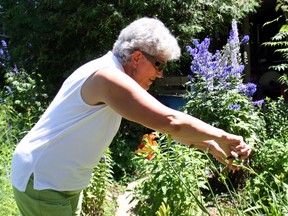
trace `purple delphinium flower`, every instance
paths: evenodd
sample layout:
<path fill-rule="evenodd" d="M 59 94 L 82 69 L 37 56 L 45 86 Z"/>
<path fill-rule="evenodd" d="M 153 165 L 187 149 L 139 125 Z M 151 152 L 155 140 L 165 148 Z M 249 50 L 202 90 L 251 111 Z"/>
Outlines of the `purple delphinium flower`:
<path fill-rule="evenodd" d="M 196 38 L 195 40 L 194 38 L 193 43 L 197 48 L 199 44 L 199 42 Z"/>
<path fill-rule="evenodd" d="M 252 104 L 257 107 L 262 105 L 264 102 L 263 98 L 262 100 L 254 101 L 253 100 Z"/>
<path fill-rule="evenodd" d="M 2 44 L 2 48 L 0 48 L 0 57 L 3 61 L 4 62 L 0 62 L 1 65 L 4 66 L 5 66 L 8 61 L 10 61 L 11 57 L 9 54 L 6 41 L 2 40 L 1 41 L 0 47 Z"/>
<path fill-rule="evenodd" d="M 229 42 L 235 44 L 235 43 L 239 43 L 239 39 L 238 32 L 237 24 L 236 20 L 232 20 L 232 30 L 230 32 L 229 38 Z"/>
<path fill-rule="evenodd" d="M 241 74 L 243 73 L 245 66 L 241 62 L 240 48 L 240 44 L 237 26 L 237 23 L 234 19 L 232 22 L 232 29 L 230 33 L 229 38 L 226 44 L 221 51 L 217 50 L 214 54 L 209 51 L 210 39 L 206 38 L 200 43 L 196 38 L 193 42 L 194 48 L 186 45 L 186 49 L 193 58 L 190 69 L 191 69 L 192 75 L 196 79 L 192 80 L 192 76 L 190 79 L 191 81 L 197 80 L 197 82 L 203 81 L 206 82 L 205 89 L 209 91 L 220 90 L 228 90 L 237 89 L 242 83 Z M 252 89 L 244 87 L 241 92 L 246 93 L 250 95 L 254 94 Z M 246 36 L 242 39 L 243 43 L 248 41 L 250 37 Z"/>
<path fill-rule="evenodd" d="M 2 40 L 1 39 L 2 46 L 6 48 L 7 48 L 7 44 L 6 41 Z"/>
<path fill-rule="evenodd" d="M 246 84 L 245 84 L 241 86 L 238 87 L 238 91 L 245 94 L 245 95 L 249 96 L 253 96 L 255 93 L 257 89 L 256 85 L 253 83 L 248 83 Z"/>
<path fill-rule="evenodd" d="M 3 49 L 0 48 L 0 60 L 0 65 L 5 66 L 4 62 L 1 61 L 1 60 L 5 60 L 5 57 Z"/>
<path fill-rule="evenodd" d="M 235 67 L 234 73 L 235 71 L 235 75 L 240 74 L 244 71 L 245 67 L 242 63 L 241 65 L 239 65 L 236 69 Z"/>
<path fill-rule="evenodd" d="M 249 40 L 250 40 L 249 35 L 245 35 L 242 39 L 240 43 L 243 44 L 248 44 Z"/>
<path fill-rule="evenodd" d="M 232 104 L 228 106 L 228 108 L 236 111 L 237 110 L 241 107 L 240 106 L 239 104 Z"/>
<path fill-rule="evenodd" d="M 213 79 L 213 69 L 210 68 L 214 68 L 214 70 L 217 65 L 217 63 L 213 63 L 212 59 L 213 55 L 208 51 L 210 44 L 210 40 L 209 38 L 205 38 L 203 42 L 199 43 L 198 40 L 194 40 L 193 42 L 196 48 L 191 48 L 190 46 L 186 46 L 186 48 L 189 53 L 193 58 L 190 69 L 193 75 L 199 74 L 207 80 Z"/>
<path fill-rule="evenodd" d="M 187 45 L 186 48 L 189 53 L 191 56 L 195 56 L 197 52 L 197 50 L 195 47 L 194 50 L 191 46 Z"/>
<path fill-rule="evenodd" d="M 257 89 L 256 85 L 253 83 L 247 83 L 246 86 L 246 95 L 249 96 L 253 96 Z"/>
<path fill-rule="evenodd" d="M 231 63 L 233 67 L 238 68 L 239 63 L 238 62 L 238 55 L 240 50 L 239 43 L 239 38 L 238 33 L 237 22 L 234 20 L 232 20 L 232 31 L 231 29 L 230 34 L 228 42 L 231 52 Z"/>

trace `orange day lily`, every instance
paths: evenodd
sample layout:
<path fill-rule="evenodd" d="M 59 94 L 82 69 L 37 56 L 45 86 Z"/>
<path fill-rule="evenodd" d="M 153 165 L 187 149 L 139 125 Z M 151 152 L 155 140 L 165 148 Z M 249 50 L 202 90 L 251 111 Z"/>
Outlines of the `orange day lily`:
<path fill-rule="evenodd" d="M 144 135 L 143 136 L 142 141 L 138 147 L 138 150 L 135 151 L 134 154 L 149 154 L 145 157 L 149 160 L 152 160 L 155 156 L 155 151 L 157 150 L 157 146 L 158 146 L 156 141 L 153 140 L 157 137 L 155 134 L 146 134 Z"/>

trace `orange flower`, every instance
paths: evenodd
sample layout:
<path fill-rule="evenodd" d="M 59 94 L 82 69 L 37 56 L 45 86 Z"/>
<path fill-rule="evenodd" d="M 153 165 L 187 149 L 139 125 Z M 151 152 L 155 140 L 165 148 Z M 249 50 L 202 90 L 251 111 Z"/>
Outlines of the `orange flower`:
<path fill-rule="evenodd" d="M 145 157 L 149 160 L 152 160 L 155 156 L 155 154 L 156 153 L 152 152 L 150 153 Z"/>
<path fill-rule="evenodd" d="M 143 149 L 145 147 L 145 143 L 143 142 L 141 142 L 140 145 L 139 144 L 137 148 L 139 149 Z"/>
<path fill-rule="evenodd" d="M 135 151 L 134 154 L 149 154 L 145 157 L 149 160 L 152 160 L 155 156 L 155 151 L 156 151 L 158 146 L 156 141 L 153 140 L 157 137 L 157 136 L 153 134 L 146 134 L 142 136 L 142 141 L 138 147 L 138 150 Z"/>

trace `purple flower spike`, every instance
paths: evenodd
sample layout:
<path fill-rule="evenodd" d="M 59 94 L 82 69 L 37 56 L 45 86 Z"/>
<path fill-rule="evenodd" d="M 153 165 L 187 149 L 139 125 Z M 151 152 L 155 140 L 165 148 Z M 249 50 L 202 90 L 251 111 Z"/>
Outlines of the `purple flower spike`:
<path fill-rule="evenodd" d="M 249 35 L 246 35 L 242 38 L 241 43 L 242 44 L 248 44 L 249 40 L 250 40 Z"/>
<path fill-rule="evenodd" d="M 264 102 L 264 100 L 260 100 L 252 102 L 253 105 L 257 107 L 261 106 Z"/>
<path fill-rule="evenodd" d="M 6 41 L 2 40 L 1 39 L 2 46 L 6 48 L 7 48 L 7 44 Z"/>
<path fill-rule="evenodd" d="M 241 107 L 240 106 L 239 104 L 231 104 L 233 105 L 229 105 L 228 108 L 236 111 L 237 110 Z"/>
<path fill-rule="evenodd" d="M 257 89 L 256 85 L 253 83 L 247 83 L 246 86 L 246 95 L 249 96 L 253 96 Z"/>
<path fill-rule="evenodd" d="M 245 85 L 241 85 L 243 86 L 238 87 L 238 91 L 245 94 L 245 95 L 249 96 L 253 96 L 255 93 L 257 89 L 256 84 L 252 83 L 248 83 Z"/>

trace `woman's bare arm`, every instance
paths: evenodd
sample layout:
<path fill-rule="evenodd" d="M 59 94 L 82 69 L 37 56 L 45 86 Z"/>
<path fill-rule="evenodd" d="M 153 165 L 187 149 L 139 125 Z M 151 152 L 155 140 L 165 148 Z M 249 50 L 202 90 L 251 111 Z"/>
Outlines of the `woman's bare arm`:
<path fill-rule="evenodd" d="M 169 108 L 162 104 L 143 89 L 132 79 L 124 73 L 106 68 L 95 72 L 84 84 L 82 88 L 82 96 L 85 102 L 89 104 L 105 103 L 126 119 L 136 122 L 157 131 L 170 134 L 174 137 L 189 141 L 189 143 L 198 143 L 207 140 L 213 140 L 223 145 L 228 145 L 231 150 L 244 148 L 245 143 L 243 141 L 242 137 L 233 135 L 212 126 L 194 117 L 178 111 Z"/>

